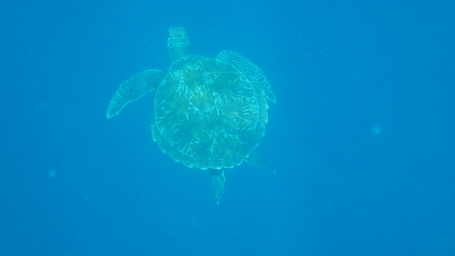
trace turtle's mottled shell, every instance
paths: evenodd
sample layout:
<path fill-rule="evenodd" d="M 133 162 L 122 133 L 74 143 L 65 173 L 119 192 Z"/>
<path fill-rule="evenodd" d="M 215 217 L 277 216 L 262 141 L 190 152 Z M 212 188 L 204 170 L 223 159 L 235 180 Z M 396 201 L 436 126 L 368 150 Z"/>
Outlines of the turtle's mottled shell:
<path fill-rule="evenodd" d="M 264 134 L 267 121 L 267 102 L 263 91 L 259 85 L 231 64 L 222 60 L 192 55 L 181 58 L 173 64 L 163 82 L 158 86 L 155 101 L 155 121 L 152 127 L 153 138 L 159 145 L 162 151 L 168 154 L 177 162 L 181 162 L 187 166 L 202 169 L 212 169 L 231 168 L 241 164 L 244 159 L 250 156 L 252 150 L 258 146 L 260 139 Z"/>

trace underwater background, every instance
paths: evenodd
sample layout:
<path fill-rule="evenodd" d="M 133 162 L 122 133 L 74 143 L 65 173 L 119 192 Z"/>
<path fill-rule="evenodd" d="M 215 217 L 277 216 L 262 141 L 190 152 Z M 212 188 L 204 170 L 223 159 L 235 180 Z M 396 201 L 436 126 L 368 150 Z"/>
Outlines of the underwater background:
<path fill-rule="evenodd" d="M 455 255 L 455 1 L 267 1 L 206 1 L 98 1 L 4 0 L 0 5 L 0 255 L 351 255 Z M 276 174 L 244 164 L 226 171 L 226 186 L 220 205 L 214 203 L 208 171 L 187 168 L 162 152 L 151 137 L 154 92 L 127 106 L 118 117 L 107 120 L 106 113 L 109 102 L 120 83 L 140 71 L 151 68 L 167 71 L 171 62 L 166 44 L 168 27 L 185 26 L 194 53 L 212 57 L 222 50 L 235 50 L 262 68 L 275 92 L 278 104 L 270 104 L 268 125 L 257 151 L 277 168 Z"/>

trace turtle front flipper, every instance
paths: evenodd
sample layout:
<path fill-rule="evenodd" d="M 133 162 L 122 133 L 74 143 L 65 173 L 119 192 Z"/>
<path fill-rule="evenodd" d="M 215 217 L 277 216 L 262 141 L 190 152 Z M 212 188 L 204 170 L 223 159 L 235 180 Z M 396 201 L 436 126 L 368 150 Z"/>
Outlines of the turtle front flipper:
<path fill-rule="evenodd" d="M 256 167 L 263 169 L 268 170 L 275 172 L 276 172 L 275 168 L 258 154 L 257 152 L 253 151 L 248 158 L 245 158 L 245 161 L 249 164 Z"/>
<path fill-rule="evenodd" d="M 129 103 L 136 100 L 145 94 L 155 89 L 165 76 L 165 74 L 163 71 L 154 69 L 148 69 L 137 74 L 122 83 L 117 91 L 111 100 L 107 113 L 107 117 L 110 118 L 118 115 L 121 110 Z"/>
<path fill-rule="evenodd" d="M 212 186 L 215 198 L 216 203 L 218 204 L 220 203 L 220 199 L 222 195 L 224 190 L 225 178 L 224 172 L 223 170 L 211 169 L 210 172 L 212 182 Z"/>
<path fill-rule="evenodd" d="M 225 61 L 233 65 L 242 72 L 252 79 L 254 79 L 260 86 L 264 92 L 267 99 L 276 104 L 276 97 L 267 79 L 260 68 L 254 64 L 246 58 L 240 54 L 236 52 L 228 50 L 225 50 L 220 52 L 217 56 L 218 59 Z"/>

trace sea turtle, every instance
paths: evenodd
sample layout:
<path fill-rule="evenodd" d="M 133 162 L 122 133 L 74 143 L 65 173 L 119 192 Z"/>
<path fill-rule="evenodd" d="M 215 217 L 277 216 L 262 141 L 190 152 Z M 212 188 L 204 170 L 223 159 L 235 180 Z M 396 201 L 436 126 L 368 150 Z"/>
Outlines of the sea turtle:
<path fill-rule="evenodd" d="M 122 83 L 110 102 L 107 114 L 108 118 L 116 116 L 127 104 L 156 89 L 154 108 L 154 121 L 151 127 L 153 139 L 157 142 L 162 151 L 170 155 L 175 161 L 180 162 L 189 167 L 195 167 L 203 170 L 210 169 L 216 203 L 219 203 L 224 188 L 225 178 L 223 169 L 232 168 L 241 164 L 244 160 L 251 165 L 270 170 L 275 170 L 254 151 L 265 132 L 265 126 L 268 121 L 267 111 L 268 107 L 267 100 L 276 102 L 275 96 L 267 79 L 259 68 L 240 54 L 232 51 L 221 51 L 216 58 L 211 58 L 193 55 L 190 50 L 189 40 L 183 27 L 173 27 L 169 29 L 168 46 L 172 60 L 172 65 L 167 74 L 160 70 L 152 69 L 146 70 L 139 73 Z"/>

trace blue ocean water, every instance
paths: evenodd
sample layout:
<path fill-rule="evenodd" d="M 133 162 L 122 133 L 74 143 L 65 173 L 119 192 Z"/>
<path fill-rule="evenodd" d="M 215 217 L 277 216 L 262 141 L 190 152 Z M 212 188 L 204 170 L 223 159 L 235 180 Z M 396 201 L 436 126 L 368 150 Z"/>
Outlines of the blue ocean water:
<path fill-rule="evenodd" d="M 346 255 L 455 255 L 455 43 L 455 1 L 205 1 L 53 1 L 0 1 L 0 123 L 0 255 Z M 150 68 L 167 70 L 171 63 L 166 45 L 167 29 L 176 25 L 185 26 L 195 53 L 211 57 L 226 49 L 240 52 L 264 70 L 277 96 L 277 104 L 270 104 L 268 126 L 257 151 L 278 168 L 275 174 L 244 164 L 226 172 L 226 186 L 220 205 L 214 204 L 208 172 L 185 167 L 161 152 L 150 133 L 154 95 L 150 94 L 126 107 L 118 117 L 108 120 L 105 115 L 109 101 L 120 83 L 138 72 Z"/>

